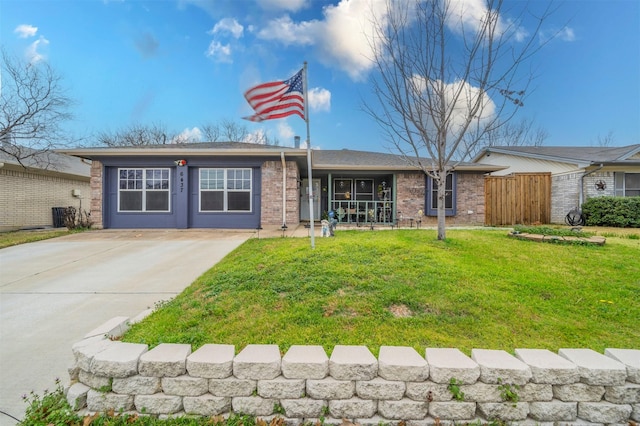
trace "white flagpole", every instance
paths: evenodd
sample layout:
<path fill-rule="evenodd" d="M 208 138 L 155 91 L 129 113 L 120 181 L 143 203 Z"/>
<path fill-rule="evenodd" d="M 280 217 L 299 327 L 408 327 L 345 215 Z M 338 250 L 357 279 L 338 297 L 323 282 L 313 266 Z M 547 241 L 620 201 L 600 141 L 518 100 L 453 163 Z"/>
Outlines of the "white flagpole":
<path fill-rule="evenodd" d="M 303 81 L 304 110 L 307 134 L 307 152 L 308 174 L 308 193 L 309 199 L 310 221 L 310 228 L 311 248 L 315 249 L 314 224 L 313 192 L 312 175 L 311 151 L 309 119 L 308 98 L 307 66 L 307 62 L 305 61 L 303 71 L 304 76 Z"/>

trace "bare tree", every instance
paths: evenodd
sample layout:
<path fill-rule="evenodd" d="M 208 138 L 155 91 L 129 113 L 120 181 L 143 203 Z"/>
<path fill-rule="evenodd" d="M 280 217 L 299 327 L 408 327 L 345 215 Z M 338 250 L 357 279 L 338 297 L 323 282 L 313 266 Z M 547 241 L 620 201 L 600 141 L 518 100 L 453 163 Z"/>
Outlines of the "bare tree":
<path fill-rule="evenodd" d="M 270 137 L 265 131 L 250 132 L 247 126 L 228 119 L 223 119 L 215 124 L 208 123 L 200 127 L 204 140 L 208 142 L 245 142 L 268 145 L 277 145 L 279 142 L 277 138 Z"/>
<path fill-rule="evenodd" d="M 524 97 L 532 75 L 521 76 L 520 69 L 540 47 L 537 35 L 541 25 L 551 11 L 547 7 L 540 16 L 530 16 L 535 23 L 535 28 L 527 32 L 522 29 L 518 20 L 504 18 L 504 0 L 485 0 L 482 8 L 471 7 L 469 2 L 446 0 L 411 0 L 403 1 L 387 0 L 385 15 L 374 19 L 373 32 L 369 39 L 374 53 L 373 61 L 376 72 L 371 76 L 373 92 L 379 105 L 364 104 L 364 109 L 379 124 L 395 151 L 399 152 L 409 164 L 420 169 L 437 183 L 437 209 L 438 239 L 446 238 L 445 215 L 446 178 L 488 132 L 495 130 L 509 120 L 524 103 Z M 516 18 L 523 19 L 524 12 Z"/>
<path fill-rule="evenodd" d="M 497 128 L 489 129 L 477 143 L 470 146 L 465 145 L 462 151 L 466 153 L 468 158 L 472 158 L 484 148 L 495 146 L 543 146 L 545 141 L 549 135 L 547 130 L 539 126 L 534 127 L 534 120 L 524 118 L 517 122 L 510 121 Z"/>
<path fill-rule="evenodd" d="M 72 115 L 69 110 L 73 102 L 66 94 L 59 77 L 48 63 L 40 61 L 31 63 L 19 60 L 2 49 L 0 108 L 0 153 L 13 159 L 26 168 L 27 164 L 45 168 L 51 166 L 48 155 L 54 147 L 63 146 L 68 140 L 68 136 L 62 129 L 63 123 L 71 119 Z"/>
<path fill-rule="evenodd" d="M 598 134 L 596 141 L 596 145 L 600 147 L 610 147 L 615 145 L 615 136 L 613 130 L 611 130 L 604 136 Z"/>
<path fill-rule="evenodd" d="M 138 146 L 159 145 L 171 143 L 175 143 L 177 136 L 173 134 L 168 133 L 164 125 L 160 124 L 145 125 L 139 124 L 134 124 L 117 131 L 104 131 L 97 134 L 96 139 L 98 144 L 110 147 L 123 146 Z"/>

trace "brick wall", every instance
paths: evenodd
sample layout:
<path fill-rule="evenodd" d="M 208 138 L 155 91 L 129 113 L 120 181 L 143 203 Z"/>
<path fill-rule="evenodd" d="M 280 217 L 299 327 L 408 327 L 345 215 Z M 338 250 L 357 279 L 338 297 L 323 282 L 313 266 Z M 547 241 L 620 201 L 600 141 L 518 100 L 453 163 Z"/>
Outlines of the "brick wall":
<path fill-rule="evenodd" d="M 52 208 L 73 206 L 79 209 L 81 200 L 83 210 L 89 210 L 89 180 L 77 180 L 19 170 L 12 170 L 5 168 L 0 168 L 0 230 L 6 230 L 32 227 L 53 226 Z M 72 196 L 72 190 L 79 189 L 81 193 L 81 199 Z"/>
<path fill-rule="evenodd" d="M 445 218 L 447 225 L 482 225 L 484 221 L 484 173 L 457 173 L 457 216 Z M 398 218 L 402 212 L 403 220 L 401 226 L 406 225 L 406 219 L 411 218 L 416 219 L 419 209 L 424 211 L 425 187 L 425 179 L 423 173 L 402 173 L 397 175 L 397 204 Z M 422 225 L 429 226 L 437 226 L 437 218 L 424 216 L 422 220 Z"/>
<path fill-rule="evenodd" d="M 428 348 L 421 354 L 411 347 L 381 346 L 377 357 L 365 346 L 335 346 L 329 358 L 322 346 L 291 346 L 283 357 L 277 345 L 247 345 L 236 355 L 234 345 L 206 344 L 193 353 L 190 344 L 161 344 L 150 350 L 147 345 L 115 341 L 104 335 L 106 327 L 100 327 L 72 347 L 76 362 L 71 371 L 73 385 L 68 389 L 67 399 L 75 410 L 86 408 L 91 412 L 120 411 L 162 415 L 227 415 L 232 412 L 248 414 L 268 420 L 274 417 L 283 417 L 287 425 L 315 424 L 322 417 L 326 425 L 341 425 L 345 419 L 363 426 L 394 425 L 404 422 L 409 426 L 423 426 L 463 422 L 484 423 L 494 420 L 530 424 L 626 424 L 631 420 L 640 421 L 640 349 L 607 349 L 604 354 L 588 349 L 562 349 L 557 353 L 542 349 L 515 349 L 515 356 L 501 350 L 472 349 L 470 357 L 454 348 Z M 119 333 L 126 331 L 128 319 L 124 318 L 119 325 L 109 324 Z M 459 383 L 455 392 L 448 385 L 453 378 Z M 505 389 L 511 392 L 511 399 L 505 395 Z"/>
<path fill-rule="evenodd" d="M 265 229 L 269 227 L 282 227 L 282 161 L 264 161 L 262 168 L 261 226 Z M 299 191 L 298 187 L 299 173 L 296 163 L 291 161 L 286 161 L 286 222 L 287 226 L 298 225 L 300 216 L 299 207 Z"/>

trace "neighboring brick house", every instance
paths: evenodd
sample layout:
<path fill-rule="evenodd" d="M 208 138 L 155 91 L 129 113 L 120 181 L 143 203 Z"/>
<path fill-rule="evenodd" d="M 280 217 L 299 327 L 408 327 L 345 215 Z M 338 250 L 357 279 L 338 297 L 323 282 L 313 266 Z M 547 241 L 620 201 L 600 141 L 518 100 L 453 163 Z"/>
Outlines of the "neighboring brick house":
<path fill-rule="evenodd" d="M 52 208 L 72 206 L 79 209 L 82 203 L 83 210 L 89 210 L 90 183 L 90 162 L 82 159 L 52 152 L 40 153 L 33 152 L 34 156 L 25 158 L 21 164 L 14 158 L 0 151 L 0 231 L 35 228 L 50 227 L 54 225 Z M 20 148 L 24 152 L 30 152 L 25 148 Z"/>
<path fill-rule="evenodd" d="M 91 175 L 91 217 L 105 228 L 222 228 L 251 229 L 290 226 L 309 220 L 307 150 L 296 148 L 229 142 L 168 145 L 141 147 L 95 148 L 64 150 L 68 154 L 93 160 Z M 331 210 L 335 211 L 340 222 L 357 226 L 375 224 L 410 226 L 418 221 L 423 224 L 435 224 L 435 211 L 432 180 L 396 155 L 352 150 L 312 150 L 312 181 L 314 201 L 314 219 L 319 220 Z M 464 163 L 458 165 L 448 182 L 447 205 L 447 221 L 452 224 L 483 224 L 484 216 L 483 176 L 502 167 Z"/>
<path fill-rule="evenodd" d="M 583 202 L 590 198 L 600 196 L 640 196 L 640 144 L 621 147 L 493 147 L 484 149 L 473 161 L 478 163 L 505 166 L 505 169 L 491 173 L 495 175 L 507 175 L 512 173 L 551 172 L 551 223 L 564 223 L 565 216 L 573 209 L 580 208 Z"/>

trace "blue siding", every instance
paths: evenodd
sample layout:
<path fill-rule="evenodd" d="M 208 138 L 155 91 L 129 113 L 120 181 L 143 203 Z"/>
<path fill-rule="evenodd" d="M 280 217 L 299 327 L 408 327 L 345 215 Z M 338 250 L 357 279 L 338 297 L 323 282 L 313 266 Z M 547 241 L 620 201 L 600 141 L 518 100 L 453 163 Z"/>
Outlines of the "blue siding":
<path fill-rule="evenodd" d="M 174 157 L 136 157 L 128 158 L 106 157 L 104 158 L 95 158 L 103 163 L 103 228 L 209 228 L 254 229 L 259 226 L 261 217 L 261 167 L 264 159 L 250 159 L 239 157 L 181 157 L 187 161 L 187 165 L 180 167 L 176 166 Z M 247 168 L 252 168 L 252 212 L 199 213 L 199 167 Z M 170 212 L 118 212 L 118 168 L 170 168 Z"/>

